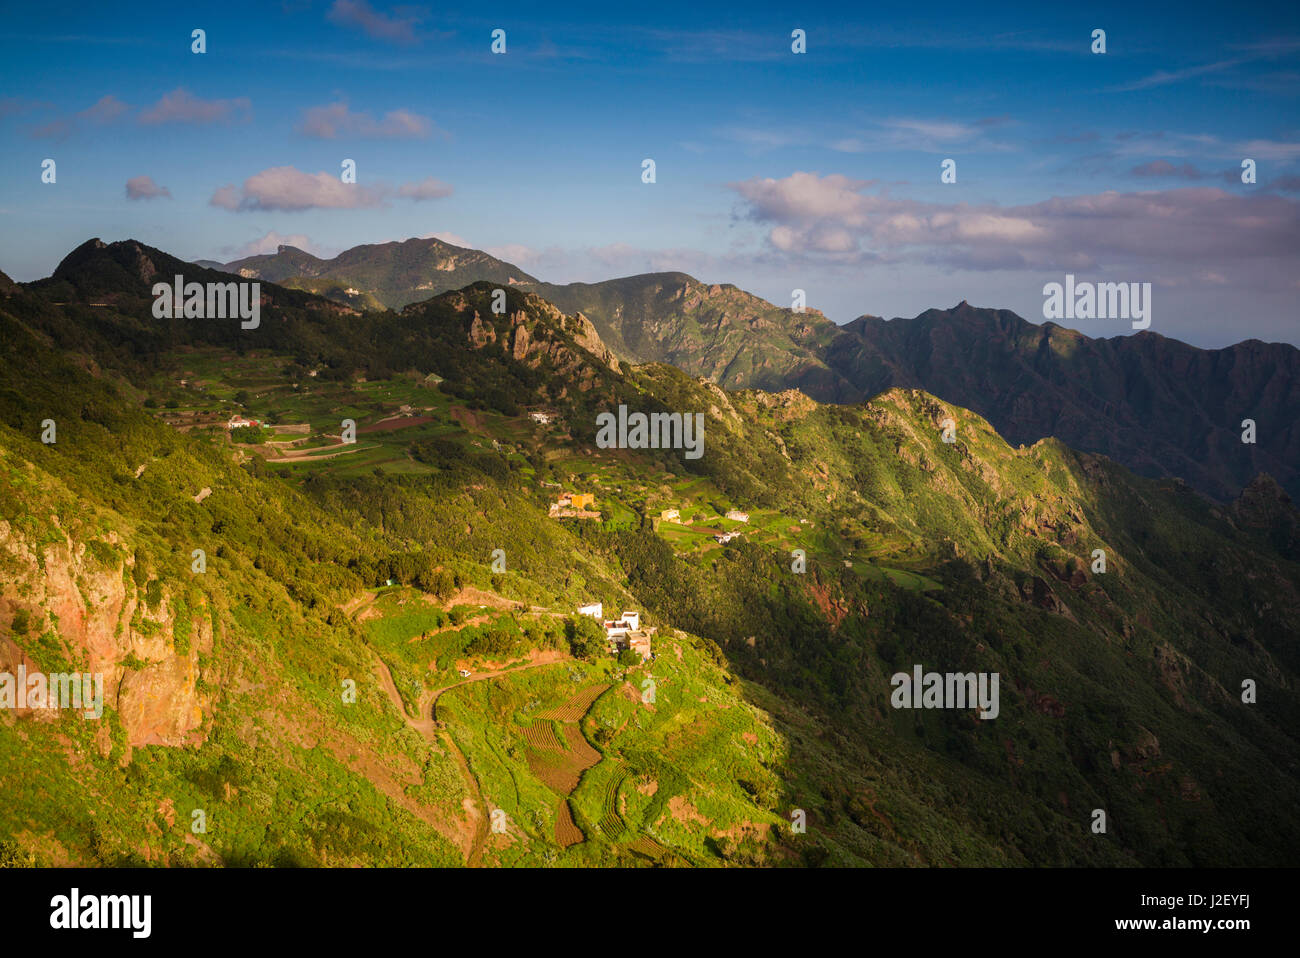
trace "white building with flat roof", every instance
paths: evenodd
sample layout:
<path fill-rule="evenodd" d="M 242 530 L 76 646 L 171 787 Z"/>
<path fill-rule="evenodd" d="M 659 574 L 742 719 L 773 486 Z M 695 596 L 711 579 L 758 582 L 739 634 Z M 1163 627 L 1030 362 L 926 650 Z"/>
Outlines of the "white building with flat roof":
<path fill-rule="evenodd" d="M 602 623 L 608 639 L 612 646 L 616 646 L 626 638 L 630 632 L 634 632 L 640 630 L 639 611 L 623 611 L 619 620 L 607 620 Z"/>

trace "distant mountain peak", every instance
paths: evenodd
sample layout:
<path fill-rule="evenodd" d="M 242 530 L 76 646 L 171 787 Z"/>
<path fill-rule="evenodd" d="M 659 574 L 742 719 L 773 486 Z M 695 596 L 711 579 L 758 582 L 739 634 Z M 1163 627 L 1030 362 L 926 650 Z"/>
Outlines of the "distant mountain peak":
<path fill-rule="evenodd" d="M 483 252 L 450 244 L 433 237 L 410 237 L 406 239 L 352 247 L 327 260 L 290 245 L 279 245 L 276 253 L 247 257 L 224 264 L 224 270 L 311 292 L 355 308 L 398 309 L 483 279 L 507 287 L 537 281 L 523 270 Z"/>

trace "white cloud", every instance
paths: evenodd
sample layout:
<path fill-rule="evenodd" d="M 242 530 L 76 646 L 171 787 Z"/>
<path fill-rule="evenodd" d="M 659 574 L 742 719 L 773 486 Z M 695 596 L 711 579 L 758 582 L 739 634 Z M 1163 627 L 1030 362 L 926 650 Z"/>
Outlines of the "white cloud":
<path fill-rule="evenodd" d="M 151 176 L 144 175 L 130 178 L 126 183 L 125 190 L 127 198 L 133 200 L 144 200 L 164 197 L 171 198 L 171 194 L 168 189 L 155 183 Z"/>
<path fill-rule="evenodd" d="M 402 184 L 395 188 L 382 183 L 371 186 L 342 182 L 337 174 L 322 171 L 314 174 L 302 172 L 290 165 L 264 170 L 246 179 L 242 186 L 225 185 L 216 190 L 210 200 L 210 205 L 234 211 L 299 211 L 311 209 L 358 209 L 384 206 L 387 197 L 394 195 L 415 201 L 445 197 L 453 192 L 450 186 L 431 177 L 422 181 Z"/>
<path fill-rule="evenodd" d="M 868 184 L 841 176 L 798 172 L 779 180 L 756 178 L 730 186 L 742 198 L 741 217 L 762 225 L 770 252 L 794 259 L 864 262 L 874 259 L 934 263 L 962 269 L 1097 269 L 1164 270 L 1179 283 L 1199 282 L 1211 275 L 1234 275 L 1243 285 L 1276 288 L 1300 271 L 1296 240 L 1300 233 L 1300 203 L 1272 194 L 1242 194 L 1210 187 L 1060 197 L 1017 206 L 930 203 L 864 192 Z"/>
<path fill-rule="evenodd" d="M 102 97 L 90 107 L 76 114 L 77 118 L 98 124 L 103 124 L 111 122 L 119 117 L 129 109 L 127 105 L 116 97 L 110 94 Z"/>
<path fill-rule="evenodd" d="M 415 32 L 416 16 L 394 17 L 376 11 L 364 0 L 336 0 L 327 16 L 330 21 L 342 26 L 359 28 L 370 37 L 399 45 L 412 45 L 419 42 Z"/>
<path fill-rule="evenodd" d="M 226 122 L 232 119 L 247 119 L 251 112 L 251 104 L 247 97 L 217 100 L 204 100 L 194 96 L 182 87 L 165 95 L 154 105 L 140 114 L 138 121 L 144 125 L 156 125 L 175 122 L 202 124 Z"/>
<path fill-rule="evenodd" d="M 310 107 L 305 112 L 297 130 L 304 135 L 324 139 L 334 139 L 341 136 L 394 139 L 420 139 L 429 137 L 435 129 L 431 119 L 405 109 L 389 110 L 380 121 L 368 113 L 351 111 L 345 101 L 327 105 Z"/>

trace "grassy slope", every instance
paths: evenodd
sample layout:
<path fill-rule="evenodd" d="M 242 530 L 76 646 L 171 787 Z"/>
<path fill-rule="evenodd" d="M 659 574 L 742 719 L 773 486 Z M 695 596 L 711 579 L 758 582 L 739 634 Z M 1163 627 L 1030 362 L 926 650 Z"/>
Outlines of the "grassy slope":
<path fill-rule="evenodd" d="M 354 622 L 335 607 L 374 583 L 347 562 L 415 550 L 513 602 L 566 613 L 586 598 L 646 609 L 658 625 L 684 632 L 658 641 L 653 709 L 619 692 L 621 670 L 610 661 L 548 666 L 448 693 L 446 723 L 492 806 L 505 809 L 515 831 L 488 840 L 486 863 L 732 862 L 1011 863 L 1237 863 L 1270 861 L 1295 849 L 1294 695 L 1296 571 L 1199 499 L 1048 442 L 1012 451 L 979 418 L 919 393 L 891 392 L 863 408 L 820 407 L 794 394 L 724 393 L 665 367 L 642 367 L 626 383 L 597 376 L 586 396 L 549 394 L 573 418 L 574 442 L 489 409 L 457 420 L 447 394 L 397 378 L 377 397 L 372 384 L 300 381 L 296 400 L 274 361 L 241 367 L 177 353 L 173 373 L 193 366 L 211 382 L 201 404 L 226 404 L 239 389 L 309 421 L 354 391 L 358 417 L 384 414 L 368 406 L 428 397 L 433 431 L 462 451 L 421 463 L 405 455 L 415 433 L 384 436 L 385 454 L 362 471 L 345 458 L 294 467 L 286 480 L 256 463 L 237 467 L 224 443 L 200 432 L 183 436 L 138 409 L 143 394 L 173 395 L 174 378 L 137 375 L 135 388 L 91 377 L 32 337 L 25 325 L 2 315 L 3 379 L 4 517 L 25 546 L 121 540 L 103 553 L 107 567 L 139 566 L 172 608 L 208 611 L 214 642 L 200 673 L 212 696 L 202 748 L 126 747 L 110 708 L 108 754 L 81 720 L 0 726 L 0 748 L 47 786 L 6 808 L 3 836 L 46 861 L 199 860 L 185 827 L 189 807 L 210 808 L 209 848 L 225 862 L 433 863 L 460 860 L 452 832 L 468 790 L 449 752 L 411 729 L 372 676 L 374 656 L 386 660 L 408 705 L 449 678 L 449 657 L 464 653 L 476 634 L 440 635 L 414 652 L 408 640 L 443 620 L 381 602 L 381 619 Z M 615 683 L 580 724 L 602 759 L 582 776 L 570 805 L 588 840 L 563 852 L 553 841 L 558 795 L 537 777 L 521 732 L 542 701 L 562 701 L 575 673 Z M 603 393 L 708 413 L 708 455 L 689 470 L 673 455 L 592 454 L 577 423 Z M 912 665 L 1002 672 L 1002 717 L 981 723 L 966 713 L 896 712 L 886 707 L 889 672 Z M 605 526 L 547 521 L 542 475 L 570 486 L 570 472 L 613 508 Z M 752 512 L 741 543 L 722 549 L 697 531 L 734 505 Z M 701 515 L 704 522 L 661 537 L 638 525 L 668 505 Z M 203 578 L 188 575 L 188 548 L 218 534 L 224 550 Z M 514 651 L 555 646 L 558 637 L 526 616 Z M 1259 678 L 1261 706 L 1241 707 L 1235 691 L 1244 675 Z M 468 380 L 485 367 L 469 354 L 441 370 Z M 796 807 L 809 813 L 807 836 L 776 827 Z M 1111 836 L 1087 833 L 1089 810 L 1109 810 Z M 33 441 L 46 415 L 60 422 L 56 447 Z M 357 675 L 360 702 L 343 707 L 338 682 Z M 1087 574 L 1092 548 L 1107 548 L 1110 572 Z M 789 547 L 809 552 L 809 573 L 791 574 Z M 491 577 L 489 554 L 505 546 L 510 572 Z M 30 634 L 15 638 L 35 658 L 51 653 Z M 956 419 L 957 443 L 938 439 L 944 417 Z M 51 811 L 77 779 L 93 786 Z M 22 602 L 22 582 L 4 594 L 11 611 Z M 203 485 L 218 491 L 198 506 L 190 498 Z"/>

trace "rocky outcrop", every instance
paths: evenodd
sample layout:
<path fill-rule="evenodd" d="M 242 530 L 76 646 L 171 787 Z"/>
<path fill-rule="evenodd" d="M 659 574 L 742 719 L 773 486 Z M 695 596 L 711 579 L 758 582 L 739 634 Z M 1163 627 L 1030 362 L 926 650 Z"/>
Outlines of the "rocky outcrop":
<path fill-rule="evenodd" d="M 93 549 L 65 535 L 62 541 L 37 546 L 8 522 L 0 520 L 0 553 L 7 578 L 0 590 L 0 622 L 10 637 L 0 644 L 0 670 L 12 672 L 20 664 L 37 671 L 73 670 L 103 676 L 104 709 L 116 710 L 130 746 L 199 744 L 204 740 L 203 715 L 208 703 L 199 689 L 199 655 L 212 649 L 211 625 L 204 614 L 183 621 L 187 634 L 176 635 L 177 622 L 163 586 L 137 587 L 132 575 L 134 561 L 114 535 Z M 61 648 L 63 661 L 56 663 L 51 651 Z M 34 718 L 47 719 L 55 715 L 48 709 Z M 145 593 L 158 596 L 151 605 Z"/>

